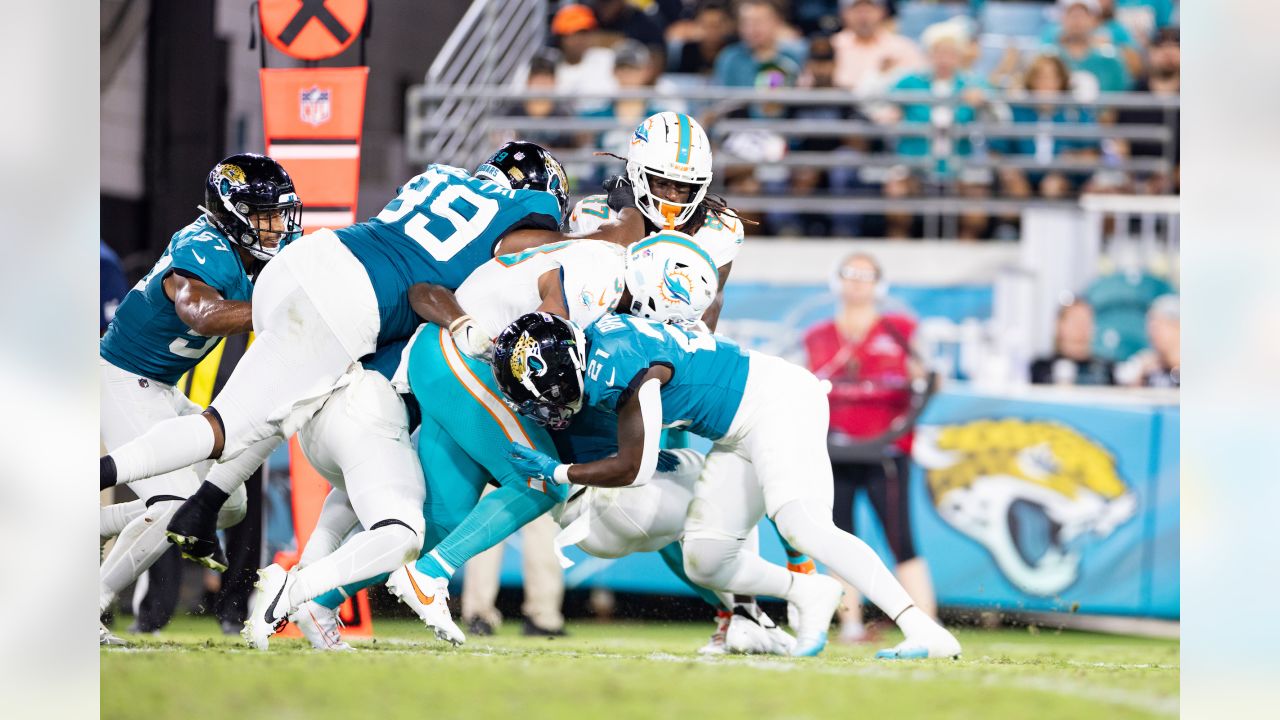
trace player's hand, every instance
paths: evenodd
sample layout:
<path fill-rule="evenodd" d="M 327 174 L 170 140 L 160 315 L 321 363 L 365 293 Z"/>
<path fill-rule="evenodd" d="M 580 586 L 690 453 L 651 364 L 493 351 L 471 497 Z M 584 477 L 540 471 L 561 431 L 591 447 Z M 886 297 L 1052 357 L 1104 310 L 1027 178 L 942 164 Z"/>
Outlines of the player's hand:
<path fill-rule="evenodd" d="M 636 208 L 635 196 L 631 182 L 624 175 L 609 176 L 601 185 L 607 194 L 607 205 L 616 212 L 621 212 L 624 208 Z"/>
<path fill-rule="evenodd" d="M 464 315 L 456 320 L 450 327 L 450 331 L 455 344 L 461 352 L 471 357 L 487 362 L 491 359 L 493 347 L 492 339 L 486 336 L 470 316 Z"/>
<path fill-rule="evenodd" d="M 679 466 L 681 462 L 679 456 L 674 453 L 667 450 L 661 450 L 658 455 L 657 465 L 656 468 L 658 472 L 667 473 L 675 471 Z"/>
<path fill-rule="evenodd" d="M 532 479 L 555 483 L 555 470 L 560 464 L 557 460 L 543 453 L 518 442 L 512 442 L 508 458 L 517 471 L 521 474 Z"/>

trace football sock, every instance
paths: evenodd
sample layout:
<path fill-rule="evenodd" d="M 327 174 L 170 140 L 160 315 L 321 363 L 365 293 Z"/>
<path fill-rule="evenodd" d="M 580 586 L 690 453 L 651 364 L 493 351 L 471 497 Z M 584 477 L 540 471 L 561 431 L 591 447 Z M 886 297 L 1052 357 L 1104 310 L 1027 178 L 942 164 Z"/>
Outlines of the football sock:
<path fill-rule="evenodd" d="M 157 502 L 129 522 L 119 534 L 114 545 L 100 566 L 100 612 L 104 612 L 118 593 L 135 580 L 146 570 L 171 546 L 165 535 L 168 520 L 180 505 L 179 500 Z"/>
<path fill-rule="evenodd" d="M 792 545 L 822 562 L 829 570 L 850 583 L 891 618 L 896 618 L 912 604 L 906 591 L 875 553 L 865 542 L 837 528 L 832 521 L 830 509 L 817 500 L 802 499 L 789 502 L 780 509 L 774 518 L 779 530 Z"/>
<path fill-rule="evenodd" d="M 416 565 L 417 570 L 432 577 L 450 577 L 454 569 L 462 567 L 468 560 L 500 542 L 534 519 L 551 509 L 556 503 L 555 497 L 531 488 L 514 485 L 505 485 L 484 496 L 459 524 L 429 553 L 420 558 Z"/>
<path fill-rule="evenodd" d="M 248 479 L 283 441 L 279 436 L 273 435 L 251 445 L 235 457 L 225 461 L 214 463 L 206 476 L 206 481 L 229 495 L 244 484 Z"/>
<path fill-rule="evenodd" d="M 115 449 L 107 457 L 114 463 L 116 484 L 123 484 L 184 468 L 209 457 L 214 445 L 214 432 L 208 421 L 203 415 L 188 415 L 161 421 L 137 438 Z"/>
<path fill-rule="evenodd" d="M 128 523 L 146 510 L 144 500 L 139 499 L 134 501 L 118 503 L 100 508 L 100 537 L 105 538 L 114 537 L 120 533 Z"/>
<path fill-rule="evenodd" d="M 402 523 L 396 521 L 360 532 L 331 554 L 317 560 L 296 572 L 294 583 L 289 593 L 290 607 L 297 607 L 321 594 L 347 584 L 391 572 L 417 554 L 420 545 L 418 534 Z"/>
<path fill-rule="evenodd" d="M 659 555 L 670 570 L 702 599 L 718 611 L 725 611 L 729 609 L 715 592 L 694 583 L 690 580 L 685 572 L 683 551 L 679 542 L 674 542 L 659 550 Z"/>

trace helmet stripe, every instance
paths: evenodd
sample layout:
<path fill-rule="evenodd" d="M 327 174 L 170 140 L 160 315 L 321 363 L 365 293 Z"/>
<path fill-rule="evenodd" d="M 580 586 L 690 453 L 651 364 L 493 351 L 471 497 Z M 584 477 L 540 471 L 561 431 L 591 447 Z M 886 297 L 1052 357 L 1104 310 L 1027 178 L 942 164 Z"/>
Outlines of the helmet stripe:
<path fill-rule="evenodd" d="M 680 236 L 663 233 L 658 233 L 634 245 L 631 249 L 631 254 L 664 242 L 675 244 L 692 250 L 705 260 L 712 269 L 718 285 L 719 279 L 717 265 L 712 259 L 698 244 Z"/>
<path fill-rule="evenodd" d="M 677 113 L 677 117 L 679 124 L 679 144 L 676 163 L 687 164 L 689 160 L 691 137 L 691 130 L 688 117 L 682 113 Z"/>

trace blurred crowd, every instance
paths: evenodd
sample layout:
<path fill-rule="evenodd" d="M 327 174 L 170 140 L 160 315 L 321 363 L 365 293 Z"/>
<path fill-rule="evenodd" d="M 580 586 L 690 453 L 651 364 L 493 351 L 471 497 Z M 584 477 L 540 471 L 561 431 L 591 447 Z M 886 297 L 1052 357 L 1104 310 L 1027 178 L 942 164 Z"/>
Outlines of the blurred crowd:
<path fill-rule="evenodd" d="M 518 103 L 507 114 L 534 118 L 579 117 L 638 121 L 659 109 L 692 112 L 711 130 L 720 118 L 847 120 L 886 130 L 903 122 L 930 129 L 918 135 L 866 131 L 846 136 L 805 136 L 749 131 L 714 138 L 735 157 L 756 163 L 717 163 L 718 190 L 731 195 L 830 195 L 862 197 L 1068 198 L 1083 193 L 1177 194 L 1178 110 L 1153 107 L 1108 107 L 1098 94 L 1125 92 L 1177 98 L 1181 88 L 1176 0 L 952 0 L 585 0 L 553 4 L 548 47 L 538 52 L 528 69 L 527 86 L 580 95 L 571 103 L 537 100 Z M 801 236 L 854 235 L 906 238 L 922 236 L 921 219 L 908 214 L 875 216 L 780 212 L 758 213 L 758 234 Z M 685 101 L 680 89 L 705 86 L 768 88 L 826 88 L 847 91 L 850 99 L 827 106 L 758 102 L 737 107 Z M 560 131 L 520 133 L 553 148 L 625 152 L 627 133 Z M 1016 237 L 1018 216 L 976 210 L 960 216 L 954 234 L 964 240 Z M 1164 125 L 1172 130 L 1172 142 L 1089 136 L 1074 129 L 1123 125 Z M 790 153 L 890 159 L 830 168 L 788 167 L 768 163 Z M 907 90 L 955 100 L 955 104 L 888 102 L 884 95 Z M 661 100 L 608 100 L 589 96 L 621 89 L 653 89 Z M 582 193 L 594 190 L 604 171 L 585 164 L 570 173 Z M 1173 170 L 1124 171 L 1128 158 L 1167 158 Z M 977 129 L 994 125 L 1022 128 L 1021 137 L 987 137 Z M 1068 95 L 1081 105 L 1049 102 Z M 1016 168 L 1001 164 L 1000 158 L 1017 158 Z"/>

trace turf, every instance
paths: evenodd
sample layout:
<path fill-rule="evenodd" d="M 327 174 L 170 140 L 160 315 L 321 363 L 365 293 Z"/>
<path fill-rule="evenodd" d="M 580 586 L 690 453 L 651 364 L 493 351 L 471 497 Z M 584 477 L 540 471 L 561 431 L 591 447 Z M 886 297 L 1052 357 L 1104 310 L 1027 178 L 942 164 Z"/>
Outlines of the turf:
<path fill-rule="evenodd" d="M 957 633 L 966 651 L 959 661 L 886 662 L 873 660 L 874 647 L 831 646 L 819 658 L 699 657 L 694 651 L 705 641 L 710 625 L 645 623 L 571 624 L 567 639 L 522 638 L 516 624 L 508 624 L 493 638 L 471 638 L 463 648 L 448 648 L 411 621 L 378 620 L 376 641 L 356 641 L 359 653 L 318 653 L 306 649 L 302 640 L 274 639 L 269 653 L 244 649 L 237 638 L 221 636 L 210 619 L 180 618 L 162 636 L 123 636 L 132 646 L 101 651 L 101 712 L 103 718 L 270 718 L 274 720 L 372 717 L 480 720 L 486 718 L 706 719 L 897 718 L 1134 718 L 1175 716 L 1178 712 L 1179 643 L 1175 641 L 1051 631 L 960 629 Z M 883 645 L 898 641 L 890 634 Z"/>

